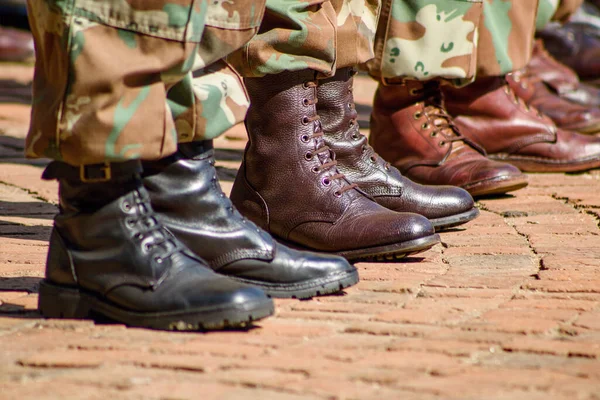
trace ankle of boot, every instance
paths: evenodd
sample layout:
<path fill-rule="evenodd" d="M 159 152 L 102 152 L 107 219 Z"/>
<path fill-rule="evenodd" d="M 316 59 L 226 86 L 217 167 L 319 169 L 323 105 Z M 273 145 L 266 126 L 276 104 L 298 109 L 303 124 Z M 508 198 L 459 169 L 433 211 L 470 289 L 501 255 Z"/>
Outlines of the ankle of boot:
<path fill-rule="evenodd" d="M 76 212 L 91 213 L 120 197 L 141 187 L 140 175 L 142 171 L 141 161 L 136 160 L 119 163 L 109 163 L 89 165 L 84 165 L 76 167 L 60 161 L 53 161 L 47 166 L 42 175 L 42 179 L 47 180 L 59 180 L 59 196 L 61 213 L 70 212 Z"/>

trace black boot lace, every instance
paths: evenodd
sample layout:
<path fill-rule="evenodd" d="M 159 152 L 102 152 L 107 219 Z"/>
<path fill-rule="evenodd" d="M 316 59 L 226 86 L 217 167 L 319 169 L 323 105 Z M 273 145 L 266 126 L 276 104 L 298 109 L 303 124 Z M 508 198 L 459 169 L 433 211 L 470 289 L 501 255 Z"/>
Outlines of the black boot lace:
<path fill-rule="evenodd" d="M 152 257 L 157 264 L 162 264 L 164 260 L 177 253 L 184 251 L 185 247 L 160 223 L 155 213 L 150 205 L 150 199 L 138 190 L 133 191 L 134 205 L 127 201 L 122 202 L 123 209 L 129 213 L 132 209 L 134 214 L 126 218 L 125 222 L 128 228 L 136 231 L 134 237 L 140 244 L 144 243 L 142 248 L 147 252 L 151 252 L 157 248 Z M 160 284 L 160 281 L 153 286 L 156 287 Z"/>

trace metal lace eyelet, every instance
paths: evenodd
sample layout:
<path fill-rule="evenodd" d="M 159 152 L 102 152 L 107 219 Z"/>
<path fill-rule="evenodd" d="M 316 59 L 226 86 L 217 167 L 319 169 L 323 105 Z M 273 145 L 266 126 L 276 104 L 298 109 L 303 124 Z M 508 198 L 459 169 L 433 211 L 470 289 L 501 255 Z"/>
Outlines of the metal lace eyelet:
<path fill-rule="evenodd" d="M 151 244 L 147 243 L 144 244 L 144 249 L 145 251 L 149 251 L 151 250 L 153 246 Z"/>
<path fill-rule="evenodd" d="M 304 116 L 301 121 L 303 125 L 307 125 L 310 122 L 308 117 L 306 116 Z"/>
<path fill-rule="evenodd" d="M 311 168 L 311 171 L 316 174 L 318 174 L 320 172 L 320 168 L 316 166 L 315 166 Z"/>
<path fill-rule="evenodd" d="M 423 115 L 421 111 L 417 111 L 413 114 L 413 118 L 416 120 L 420 119 L 422 116 Z"/>
<path fill-rule="evenodd" d="M 132 208 L 131 204 L 129 202 L 125 201 L 122 204 L 122 209 L 127 212 L 129 212 Z"/>
<path fill-rule="evenodd" d="M 126 226 L 130 228 L 132 228 L 135 224 L 135 220 L 131 218 L 126 218 L 125 221 Z"/>
<path fill-rule="evenodd" d="M 313 154 L 311 152 L 307 152 L 304 156 L 304 157 L 307 161 L 311 161 L 313 158 Z"/>
<path fill-rule="evenodd" d="M 389 171 L 390 169 L 390 165 L 388 164 L 387 163 L 384 167 L 386 171 Z"/>
<path fill-rule="evenodd" d="M 309 135 L 305 134 L 301 135 L 300 138 L 301 142 L 306 143 L 307 143 L 311 140 L 310 139 Z"/>
<path fill-rule="evenodd" d="M 309 100 L 306 98 L 304 98 L 303 101 L 302 100 L 304 106 L 309 106 L 310 104 L 309 105 Z"/>
<path fill-rule="evenodd" d="M 161 257 L 157 256 L 158 257 L 154 257 L 154 261 L 158 264 L 162 264 L 163 263 L 163 259 Z"/>
<path fill-rule="evenodd" d="M 437 135 L 437 131 L 433 131 L 430 133 L 430 137 L 436 137 Z"/>
<path fill-rule="evenodd" d="M 334 196 L 339 198 L 339 196 L 340 198 L 342 194 L 338 191 L 336 191 L 332 194 L 334 194 Z"/>
<path fill-rule="evenodd" d="M 331 182 L 331 181 L 328 177 L 324 177 L 321 182 L 325 186 L 330 186 Z"/>
<path fill-rule="evenodd" d="M 430 124 L 428 123 L 423 123 L 421 127 L 422 127 L 422 129 L 426 130 L 430 128 Z"/>
<path fill-rule="evenodd" d="M 347 105 L 349 109 L 352 109 L 353 104 L 352 103 L 348 103 Z"/>
<path fill-rule="evenodd" d="M 143 239 L 144 235 L 143 237 L 143 234 L 138 232 L 138 234 L 137 232 L 134 236 L 135 239 L 139 240 Z"/>
<path fill-rule="evenodd" d="M 370 156 L 370 158 L 369 158 L 372 163 L 376 163 L 377 160 L 375 156 Z"/>
<path fill-rule="evenodd" d="M 308 84 L 310 83 L 308 81 L 304 81 L 302 85 L 304 89 L 308 89 L 310 88 Z"/>
<path fill-rule="evenodd" d="M 355 140 L 359 140 L 360 138 L 360 137 L 357 133 L 353 133 L 351 136 L 352 139 Z"/>
<path fill-rule="evenodd" d="M 409 90 L 409 94 L 412 96 L 417 96 L 419 93 L 418 89 L 412 88 L 410 89 Z"/>
<path fill-rule="evenodd" d="M 366 151 L 366 146 L 362 146 L 361 151 L 363 153 L 367 152 Z"/>
<path fill-rule="evenodd" d="M 447 143 L 444 141 L 440 141 L 439 144 L 440 147 L 442 147 Z"/>

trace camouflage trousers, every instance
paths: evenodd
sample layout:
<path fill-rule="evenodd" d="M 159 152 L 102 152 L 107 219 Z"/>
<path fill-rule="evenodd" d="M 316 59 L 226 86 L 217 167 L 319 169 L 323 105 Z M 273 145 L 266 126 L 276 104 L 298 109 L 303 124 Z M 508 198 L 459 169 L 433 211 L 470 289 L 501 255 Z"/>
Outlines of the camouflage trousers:
<path fill-rule="evenodd" d="M 248 42 L 258 30 L 264 11 L 264 0 L 153 0 L 29 0 L 28 13 L 36 44 L 36 65 L 33 86 L 32 118 L 26 142 L 26 155 L 30 157 L 47 157 L 77 165 L 136 159 L 157 159 L 173 153 L 178 142 L 213 138 L 244 119 L 249 103 L 241 78 L 223 58 Z"/>
<path fill-rule="evenodd" d="M 582 5 L 584 0 L 539 0 L 539 4 L 536 22 L 536 29 L 543 29 L 549 22 L 553 21 L 564 22 Z"/>

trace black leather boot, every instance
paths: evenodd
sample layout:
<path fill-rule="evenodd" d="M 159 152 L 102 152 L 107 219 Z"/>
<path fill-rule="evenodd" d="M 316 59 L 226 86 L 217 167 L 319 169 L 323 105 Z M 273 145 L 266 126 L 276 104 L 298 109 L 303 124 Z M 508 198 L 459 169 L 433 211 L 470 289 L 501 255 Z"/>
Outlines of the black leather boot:
<path fill-rule="evenodd" d="M 355 71 L 351 68 L 338 69 L 334 76 L 325 80 L 320 80 L 317 90 L 317 110 L 321 118 L 325 142 L 335 153 L 339 171 L 382 206 L 400 212 L 413 212 L 427 217 L 433 225 L 438 230 L 463 224 L 477 217 L 479 213 L 470 194 L 464 189 L 453 186 L 432 186 L 418 184 L 405 177 L 396 169 L 376 154 L 365 136 L 360 133 L 353 95 L 353 78 Z"/>
<path fill-rule="evenodd" d="M 199 258 L 192 253 L 164 227 L 153 211 L 139 175 L 141 168 L 139 161 L 76 168 L 59 162 L 52 162 L 44 172 L 43 179 L 59 179 L 60 211 L 56 217 L 50 241 L 45 278 L 40 285 L 39 308 L 43 316 L 51 318 L 84 318 L 99 315 L 127 325 L 157 329 L 176 330 L 218 329 L 226 327 L 241 327 L 274 313 L 273 302 L 260 289 L 241 284 L 214 272 Z"/>
<path fill-rule="evenodd" d="M 152 206 L 169 230 L 191 250 L 209 264 L 212 269 L 219 273 L 240 281 L 257 286 L 273 297 L 289 297 L 304 298 L 336 292 L 358 282 L 358 271 L 342 257 L 293 250 L 276 242 L 269 234 L 259 228 L 240 214 L 221 190 L 214 165 L 214 152 L 211 140 L 179 144 L 177 154 L 158 161 L 144 162 L 144 184 L 150 195 Z"/>

